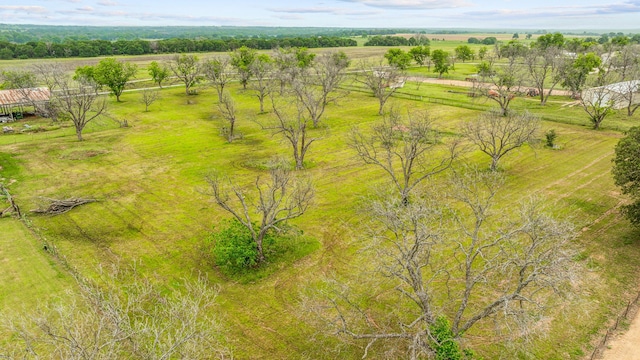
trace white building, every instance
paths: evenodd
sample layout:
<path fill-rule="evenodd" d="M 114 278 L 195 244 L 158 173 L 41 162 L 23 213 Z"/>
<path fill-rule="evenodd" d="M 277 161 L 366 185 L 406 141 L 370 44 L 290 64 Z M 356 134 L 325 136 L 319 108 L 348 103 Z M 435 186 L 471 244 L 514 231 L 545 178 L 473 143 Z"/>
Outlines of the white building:
<path fill-rule="evenodd" d="M 630 104 L 632 105 L 640 103 L 640 80 L 632 80 L 623 82 L 615 83 L 605 86 L 592 88 L 584 90 L 581 94 L 583 101 L 593 104 L 599 104 L 600 106 L 604 106 L 610 104 L 612 108 L 617 109 L 627 108 Z"/>

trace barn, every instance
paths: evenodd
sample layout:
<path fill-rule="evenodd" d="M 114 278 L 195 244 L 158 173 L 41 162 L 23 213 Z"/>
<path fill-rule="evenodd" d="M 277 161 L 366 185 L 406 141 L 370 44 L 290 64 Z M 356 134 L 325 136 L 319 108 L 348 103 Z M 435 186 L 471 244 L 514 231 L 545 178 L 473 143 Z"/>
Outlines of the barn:
<path fill-rule="evenodd" d="M 46 103 L 50 101 L 50 92 L 48 88 L 44 87 L 40 87 L 38 88 L 12 89 L 8 90 L 0 90 L 0 123 L 13 121 L 17 119 L 21 119 L 25 113 L 25 109 L 31 109 L 35 112 L 37 107 L 43 107 Z"/>
<path fill-rule="evenodd" d="M 620 109 L 628 107 L 630 104 L 633 105 L 640 103 L 640 80 L 630 80 L 632 81 L 619 82 L 604 86 L 587 89 L 583 91 L 581 95 L 583 100 L 592 104 L 598 104 L 602 105 L 611 103 L 613 109 Z"/>

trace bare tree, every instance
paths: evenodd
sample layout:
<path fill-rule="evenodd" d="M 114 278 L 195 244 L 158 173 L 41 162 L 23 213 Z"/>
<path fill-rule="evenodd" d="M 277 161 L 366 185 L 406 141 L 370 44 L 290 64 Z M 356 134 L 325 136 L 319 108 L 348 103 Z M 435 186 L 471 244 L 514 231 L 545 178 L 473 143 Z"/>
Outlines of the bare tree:
<path fill-rule="evenodd" d="M 249 83 L 249 87 L 257 93 L 255 94 L 259 101 L 260 107 L 260 113 L 264 113 L 264 100 L 271 92 L 272 85 L 271 85 L 274 67 L 272 59 L 267 54 L 262 54 L 257 56 L 251 64 L 249 64 L 249 71 L 253 76 L 254 80 Z"/>
<path fill-rule="evenodd" d="M 37 63 L 33 65 L 33 70 L 39 82 L 44 84 L 49 90 L 50 94 L 55 90 L 60 79 L 63 79 L 66 74 L 69 70 L 66 66 L 61 63 L 55 62 L 49 63 Z M 55 102 L 49 101 L 44 104 L 44 106 L 39 106 L 38 111 L 44 116 L 50 118 L 55 122 L 58 118 L 59 109 L 55 106 Z"/>
<path fill-rule="evenodd" d="M 228 142 L 232 142 L 235 136 L 234 132 L 235 128 L 236 116 L 235 103 L 232 97 L 228 91 L 223 93 L 220 103 L 218 104 L 218 108 L 222 116 L 229 124 L 228 130 L 226 127 L 224 132 L 227 137 Z"/>
<path fill-rule="evenodd" d="M 145 105 L 145 112 L 149 112 L 148 108 L 156 101 L 160 98 L 160 93 L 158 90 L 147 88 L 146 88 L 142 90 L 140 102 Z"/>
<path fill-rule="evenodd" d="M 190 88 L 201 80 L 202 65 L 196 55 L 183 54 L 181 55 L 175 55 L 168 65 L 173 74 L 185 84 L 185 90 L 187 95 L 191 94 Z"/>
<path fill-rule="evenodd" d="M 613 61 L 612 70 L 615 71 L 622 82 L 618 85 L 619 89 L 616 89 L 620 92 L 619 101 L 626 103 L 627 114 L 630 118 L 640 106 L 638 99 L 638 93 L 640 93 L 640 61 L 637 60 L 640 58 L 640 45 L 626 45 L 619 51 L 617 56 L 613 57 Z"/>
<path fill-rule="evenodd" d="M 103 282 L 99 283 L 77 277 L 80 291 L 78 300 L 69 300 L 48 304 L 34 312 L 20 316 L 4 314 L 2 318 L 16 341 L 4 343 L 0 355 L 10 358 L 36 359 L 42 358 L 87 359 L 104 359 L 127 358 L 135 359 L 212 358 L 224 359 L 231 355 L 223 344 L 220 323 L 209 314 L 214 303 L 218 292 L 202 279 L 195 282 L 185 282 L 184 292 L 167 293 L 166 289 L 160 289 L 137 275 L 132 283 L 127 283 L 120 270 L 115 270 L 108 274 L 102 274 Z"/>
<path fill-rule="evenodd" d="M 271 99 L 274 116 L 276 120 L 268 124 L 260 124 L 263 129 L 271 130 L 274 135 L 280 135 L 291 147 L 295 163 L 296 170 L 300 170 L 304 168 L 304 162 L 307 152 L 312 144 L 321 138 L 310 135 L 311 120 L 306 116 L 305 110 L 302 105 L 294 99 L 290 99 L 291 101 L 287 102 L 287 98 L 282 98 L 278 102 L 272 95 Z"/>
<path fill-rule="evenodd" d="M 479 150 L 491 157 L 492 161 L 490 168 L 493 171 L 497 170 L 499 160 L 508 153 L 520 147 L 526 143 L 534 139 L 540 126 L 540 120 L 535 116 L 527 112 L 521 113 L 510 113 L 505 116 L 499 111 L 490 111 L 479 116 L 476 120 L 472 120 L 465 123 L 462 130 L 464 136 L 480 149 Z"/>
<path fill-rule="evenodd" d="M 463 335 L 483 323 L 495 328 L 497 333 L 494 339 L 513 342 L 530 337 L 541 329 L 536 323 L 542 321 L 563 287 L 575 279 L 571 241 L 575 232 L 569 223 L 556 220 L 547 214 L 539 201 L 532 199 L 524 200 L 517 209 L 495 208 L 496 198 L 503 180 L 499 173 L 473 170 L 455 176 L 444 191 L 446 198 L 431 193 L 422 201 L 403 206 L 396 200 L 375 198 L 365 206 L 371 221 L 364 235 L 367 245 L 363 254 L 376 265 L 374 272 L 363 277 L 372 281 L 364 285 L 368 301 L 359 301 L 360 295 L 347 285 L 329 285 L 323 291 L 324 301 L 310 309 L 321 317 L 340 334 L 365 342 L 364 358 L 372 351 L 376 357 L 416 359 L 423 358 L 464 358 L 460 346 Z M 367 306 L 375 295 L 375 306 Z M 385 343 L 376 349 L 377 342 Z"/>
<path fill-rule="evenodd" d="M 625 98 L 625 94 L 629 89 L 624 86 L 618 86 L 614 84 L 618 78 L 616 74 L 611 71 L 600 71 L 595 78 L 589 80 L 587 89 L 582 92 L 580 102 L 584 110 L 587 114 L 595 130 L 599 129 L 605 118 L 615 112 L 621 101 Z M 629 83 L 631 88 L 633 83 Z"/>
<path fill-rule="evenodd" d="M 277 74 L 276 76 L 280 84 L 280 94 L 283 94 L 287 84 L 291 84 L 300 77 L 311 64 L 315 58 L 315 54 L 309 52 L 307 48 L 295 48 L 287 47 L 285 48 L 278 48 L 274 49 L 272 56 L 273 57 Z"/>
<path fill-rule="evenodd" d="M 87 124 L 105 113 L 107 108 L 107 102 L 105 98 L 97 93 L 94 86 L 86 82 L 75 82 L 68 79 L 58 79 L 57 84 L 58 90 L 52 100 L 53 105 L 59 112 L 69 117 L 74 124 L 78 141 L 83 141 L 82 132 Z"/>
<path fill-rule="evenodd" d="M 427 112 L 409 112 L 405 121 L 398 110 L 394 109 L 385 115 L 382 122 L 373 126 L 372 132 L 363 132 L 356 128 L 351 131 L 349 144 L 358 154 L 365 163 L 375 165 L 388 174 L 403 204 L 408 204 L 411 193 L 415 187 L 432 176 L 449 168 L 457 155 L 457 141 L 453 141 L 448 147 L 441 143 L 441 135 L 434 127 L 432 120 Z"/>
<path fill-rule="evenodd" d="M 310 181 L 295 179 L 290 171 L 283 166 L 270 169 L 270 181 L 265 183 L 258 177 L 255 183 L 257 194 L 257 200 L 252 204 L 247 198 L 247 194 L 239 187 L 228 180 L 216 175 L 208 177 L 207 180 L 212 189 L 212 194 L 217 204 L 223 209 L 228 212 L 248 229 L 255 244 L 258 255 L 257 263 L 263 263 L 266 259 L 263 248 L 263 240 L 269 231 L 277 230 L 279 226 L 289 220 L 300 216 L 304 214 L 313 200 L 314 194 L 313 186 Z M 255 214 L 251 212 L 251 208 L 257 209 Z"/>
<path fill-rule="evenodd" d="M 507 115 L 512 100 L 520 94 L 525 77 L 515 57 L 509 59 L 508 63 L 503 63 L 497 64 L 495 58 L 490 58 L 486 61 L 481 62 L 478 69 L 478 81 L 473 82 L 471 93 L 482 98 L 495 102 L 500 107 L 502 115 Z"/>
<path fill-rule="evenodd" d="M 372 67 L 363 62 L 360 65 L 358 75 L 357 73 L 356 81 L 360 83 L 373 92 L 374 97 L 378 98 L 379 104 L 379 109 L 378 114 L 383 116 L 383 108 L 387 101 L 397 90 L 399 88 L 403 86 L 406 80 L 406 74 L 398 68 L 393 66 L 380 66 Z"/>
<path fill-rule="evenodd" d="M 626 103 L 627 114 L 630 118 L 640 106 L 640 101 L 638 101 L 638 95 L 640 92 L 640 67 L 637 72 L 639 79 L 626 81 L 619 84 L 619 91 L 621 91 L 619 97 L 621 102 Z"/>
<path fill-rule="evenodd" d="M 32 65 L 34 73 L 38 79 L 38 81 L 44 84 L 48 87 L 49 91 L 53 91 L 56 87 L 58 80 L 59 79 L 63 78 L 69 69 L 61 63 L 55 62 L 50 62 L 48 63 L 37 63 Z"/>
<path fill-rule="evenodd" d="M 228 57 L 215 57 L 205 62 L 203 68 L 204 76 L 209 82 L 215 86 L 218 96 L 218 100 L 221 102 L 226 84 L 233 79 L 233 75 L 231 71 L 230 60 Z"/>
<path fill-rule="evenodd" d="M 562 72 L 566 65 L 571 59 L 563 55 L 562 50 L 557 47 L 552 46 L 548 47 L 540 47 L 531 49 L 524 57 L 524 61 L 532 83 L 535 87 L 540 98 L 540 104 L 545 105 L 547 100 L 551 95 L 553 90 L 563 79 Z"/>
<path fill-rule="evenodd" d="M 315 59 L 314 63 L 305 71 L 303 76 L 300 76 L 291 80 L 292 88 L 298 100 L 304 107 L 315 128 L 319 125 L 322 116 L 328 103 L 337 99 L 337 96 L 331 96 L 337 89 L 344 78 L 349 61 L 346 55 L 342 52 L 332 52 L 330 53 L 325 53 Z"/>

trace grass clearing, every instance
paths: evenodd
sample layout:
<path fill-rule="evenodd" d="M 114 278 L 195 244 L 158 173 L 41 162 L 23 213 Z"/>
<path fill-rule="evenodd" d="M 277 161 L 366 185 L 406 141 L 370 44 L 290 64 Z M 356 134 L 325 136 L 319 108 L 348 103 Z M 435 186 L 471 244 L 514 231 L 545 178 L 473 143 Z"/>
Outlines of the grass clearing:
<path fill-rule="evenodd" d="M 302 217 L 292 222 L 311 240 L 287 244 L 285 255 L 254 277 L 228 278 L 212 267 L 202 248 L 212 226 L 229 217 L 207 197 L 204 177 L 215 169 L 231 176 L 242 186 L 251 187 L 257 175 L 267 175 L 262 164 L 274 155 L 290 156 L 287 144 L 261 128 L 254 120 L 266 120 L 270 114 L 258 114 L 258 102 L 253 94 L 232 83 L 231 89 L 238 111 L 238 130 L 244 138 L 228 144 L 220 134 L 222 119 L 217 115 L 215 90 L 199 86 L 197 96 L 186 96 L 182 87 L 162 89 L 162 98 L 146 112 L 137 92 L 125 93 L 120 104 L 110 99 L 110 113 L 117 119 L 128 119 L 130 128 L 122 128 L 108 119 L 89 124 L 84 142 L 76 142 L 73 129 L 64 124 L 41 133 L 0 135 L 0 156 L 3 177 L 18 179 L 10 188 L 25 211 L 37 207 L 38 197 L 94 197 L 100 200 L 56 217 L 31 217 L 32 221 L 80 272 L 90 277 L 98 265 L 137 262 L 140 273 L 168 286 L 179 279 L 204 275 L 221 288 L 220 307 L 230 343 L 237 358 L 324 359 L 362 357 L 361 344 L 339 345 L 334 338 L 316 335 L 312 322 L 300 315 L 299 294 L 327 274 L 346 275 L 369 264 L 359 263 L 353 239 L 361 220 L 355 206 L 374 186 L 386 183 L 379 169 L 361 164 L 347 144 L 347 135 L 352 126 L 366 128 L 378 120 L 376 99 L 354 87 L 349 95 L 328 106 L 322 127 L 311 131 L 323 139 L 313 144 L 306 159 L 310 167 L 302 172 L 314 179 L 317 195 L 314 206 Z M 575 243 L 581 250 L 578 260 L 588 270 L 579 286 L 583 291 L 579 297 L 558 305 L 555 319 L 549 324 L 549 336 L 536 342 L 531 354 L 521 354 L 522 358 L 577 359 L 590 352 L 591 344 L 637 288 L 640 253 L 636 232 L 617 212 L 622 200 L 609 174 L 614 147 L 624 129 L 638 121 L 618 115 L 604 121 L 604 130 L 592 131 L 581 109 L 564 107 L 554 102 L 543 108 L 528 99 L 517 99 L 513 108 L 530 110 L 543 116 L 543 132 L 552 127 L 558 134 L 558 151 L 538 145 L 519 149 L 501 160 L 501 169 L 509 179 L 499 201 L 504 207 L 534 193 L 546 196 L 549 210 L 562 217 L 570 217 L 581 233 Z M 437 119 L 437 126 L 455 135 L 460 122 L 473 118 L 490 103 L 470 102 L 464 89 L 441 85 L 409 83 L 392 101 L 396 106 L 428 109 Z M 49 290 L 33 286 L 36 293 L 57 293 L 71 284 L 40 251 L 14 219 L 0 219 L 0 239 L 23 237 L 31 240 L 16 242 L 7 269 L 14 273 L 19 269 L 43 267 L 34 275 L 23 275 L 52 285 Z M 488 343 L 482 333 L 469 333 L 468 341 L 489 359 L 501 346 Z M 489 158 L 472 150 L 464 156 L 466 161 L 488 167 Z M 361 57 L 371 56 L 381 49 L 356 48 Z M 4 299 L 8 304 L 17 302 L 8 286 Z M 378 292 L 390 291 L 392 284 L 382 284 Z"/>

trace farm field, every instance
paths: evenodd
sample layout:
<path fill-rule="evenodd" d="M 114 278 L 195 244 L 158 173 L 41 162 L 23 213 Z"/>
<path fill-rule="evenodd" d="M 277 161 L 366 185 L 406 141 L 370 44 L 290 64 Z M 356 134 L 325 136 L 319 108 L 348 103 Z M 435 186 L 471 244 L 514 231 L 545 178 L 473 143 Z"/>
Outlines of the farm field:
<path fill-rule="evenodd" d="M 357 205 L 378 186 L 387 184 L 383 172 L 363 164 L 348 144 L 348 133 L 355 126 L 366 130 L 379 121 L 376 100 L 354 82 L 342 86 L 350 92 L 328 107 L 320 127 L 310 130 L 319 139 L 308 152 L 305 170 L 298 172 L 312 179 L 316 189 L 315 203 L 303 216 L 291 222 L 305 234 L 300 242 L 287 245 L 286 254 L 275 259 L 253 276 L 227 277 L 212 264 L 207 237 L 228 215 L 214 203 L 205 177 L 218 170 L 248 189 L 259 174 L 266 177 L 265 164 L 275 156 L 291 157 L 288 145 L 258 124 L 269 120 L 271 113 L 259 113 L 255 94 L 233 82 L 230 89 L 238 109 L 238 130 L 243 137 L 229 144 L 221 134 L 222 119 L 218 111 L 215 89 L 200 85 L 196 96 L 187 96 L 181 86 L 163 88 L 160 99 L 146 113 L 138 91 L 124 92 L 120 104 L 109 98 L 109 117 L 90 123 L 79 143 L 70 124 L 50 124 L 49 120 L 29 118 L 17 124 L 43 126 L 47 132 L 0 135 L 0 174 L 24 211 L 37 208 L 41 198 L 91 197 L 99 200 L 58 216 L 27 215 L 37 233 L 32 233 L 15 219 L 0 218 L 0 259 L 6 272 L 0 278 L 0 305 L 4 308 L 22 305 L 35 306 L 42 298 L 62 296 L 65 289 L 74 289 L 74 282 L 62 265 L 41 250 L 43 238 L 83 275 L 91 278 L 101 266 L 136 264 L 137 271 L 168 290 L 179 290 L 178 282 L 203 276 L 220 289 L 217 308 L 229 346 L 237 359 L 361 359 L 365 343 L 351 341 L 344 343 L 320 330 L 302 307 L 302 294 L 312 291 L 326 277 L 352 279 L 369 266 L 360 255 L 356 234 L 362 231 L 363 217 Z M 548 324 L 547 337 L 537 338 L 526 351 L 514 352 L 503 343 L 489 341 L 480 329 L 464 335 L 466 341 L 487 360 L 501 354 L 526 359 L 581 359 L 591 354 L 595 342 L 630 299 L 635 298 L 640 280 L 637 264 L 640 259 L 639 234 L 617 211 L 626 202 L 614 185 L 610 173 L 613 150 L 623 131 L 639 122 L 638 114 L 629 119 L 621 112 L 606 119 L 600 131 L 592 130 L 584 112 L 567 97 L 556 96 L 543 108 L 534 97 L 515 100 L 512 109 L 536 113 L 544 120 L 538 142 L 517 150 L 501 160 L 500 170 L 506 177 L 506 185 L 498 198 L 499 208 L 511 206 L 531 195 L 540 195 L 551 213 L 572 222 L 577 230 L 575 262 L 584 270 L 575 284 L 575 295 L 557 303 Z M 460 125 L 492 107 L 492 103 L 469 99 L 466 88 L 434 83 L 408 82 L 392 99 L 388 107 L 427 110 L 435 120 L 436 127 L 452 138 L 460 134 Z M 386 48 L 343 48 L 353 60 L 380 57 Z M 467 163 L 488 168 L 489 158 L 469 148 L 455 166 Z M 556 130 L 558 149 L 543 147 L 544 131 Z M 157 57 L 125 58 L 140 65 L 139 78 L 144 78 L 144 67 Z M 472 66 L 459 65 L 450 78 L 464 78 Z M 386 282 L 370 294 L 372 299 L 394 288 Z M 384 344 L 379 343 L 370 350 L 382 355 Z M 130 126 L 122 129 L 115 120 L 127 120 Z M 10 66 L 24 66 L 30 62 L 15 62 Z M 16 297 L 19 288 L 30 289 Z"/>

